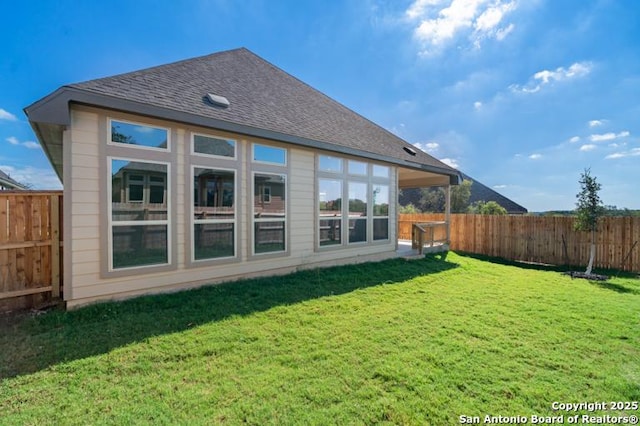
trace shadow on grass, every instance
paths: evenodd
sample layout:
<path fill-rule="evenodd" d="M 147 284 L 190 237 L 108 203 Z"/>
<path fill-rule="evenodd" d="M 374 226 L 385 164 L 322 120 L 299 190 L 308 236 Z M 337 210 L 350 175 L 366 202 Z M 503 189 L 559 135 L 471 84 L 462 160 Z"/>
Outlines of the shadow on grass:
<path fill-rule="evenodd" d="M 243 316 L 267 310 L 276 306 L 289 305 L 322 297 L 345 294 L 356 290 L 387 284 L 398 284 L 419 276 L 438 273 L 459 266 L 446 260 L 446 253 L 426 255 L 424 259 L 410 261 L 395 259 L 379 262 L 302 271 L 282 276 L 245 280 L 169 294 L 141 297 L 121 302 L 102 303 L 67 312 L 53 311 L 37 316 L 26 316 L 21 319 L 0 322 L 0 378 L 13 377 L 38 371 L 56 364 L 101 354 L 122 346 L 163 334 L 179 332 L 203 324 L 235 316 Z"/>

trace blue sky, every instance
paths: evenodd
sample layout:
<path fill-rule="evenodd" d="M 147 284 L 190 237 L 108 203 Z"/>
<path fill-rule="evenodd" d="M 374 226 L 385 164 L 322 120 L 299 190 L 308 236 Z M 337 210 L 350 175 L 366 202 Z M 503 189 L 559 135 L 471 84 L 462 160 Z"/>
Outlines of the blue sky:
<path fill-rule="evenodd" d="M 394 133 L 533 211 L 574 208 L 580 172 L 589 167 L 602 185 L 601 196 L 605 204 L 639 209 L 640 197 L 640 3 L 633 1 L 593 0 L 453 0 L 247 1 L 229 0 L 80 2 L 67 0 L 6 3 L 0 21 L 0 169 L 38 189 L 61 187 L 21 110 L 64 84 L 107 76 L 243 46 Z"/>

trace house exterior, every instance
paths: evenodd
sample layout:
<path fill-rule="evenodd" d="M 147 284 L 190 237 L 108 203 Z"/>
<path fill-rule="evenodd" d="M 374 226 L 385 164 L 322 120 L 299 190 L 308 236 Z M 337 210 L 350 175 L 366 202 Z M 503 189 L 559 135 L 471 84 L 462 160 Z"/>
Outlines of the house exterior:
<path fill-rule="evenodd" d="M 64 185 L 64 295 L 68 308 L 99 300 L 176 290 L 246 277 L 287 273 L 296 269 L 383 259 L 396 256 L 396 202 L 399 187 L 458 184 L 460 177 L 458 172 L 243 48 L 115 76 L 64 86 L 24 109 L 47 155 Z"/>
<path fill-rule="evenodd" d="M 16 181 L 0 169 L 0 190 L 27 190 L 28 188 L 24 185 Z"/>

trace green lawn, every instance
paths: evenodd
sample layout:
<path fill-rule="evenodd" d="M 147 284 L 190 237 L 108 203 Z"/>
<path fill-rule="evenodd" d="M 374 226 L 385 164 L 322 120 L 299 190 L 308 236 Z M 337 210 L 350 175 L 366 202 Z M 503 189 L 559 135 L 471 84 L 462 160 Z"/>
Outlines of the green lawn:
<path fill-rule="evenodd" d="M 458 424 L 461 416 L 516 416 L 578 414 L 552 411 L 552 402 L 640 401 L 640 280 L 629 276 L 600 283 L 570 278 L 555 271 L 507 264 L 449 252 L 447 256 L 435 255 L 413 261 L 398 260 L 302 272 L 283 277 L 252 280 L 174 294 L 92 306 L 72 312 L 54 312 L 0 323 L 0 425 L 82 424 Z M 615 415 L 638 415 L 636 410 L 598 412 Z"/>

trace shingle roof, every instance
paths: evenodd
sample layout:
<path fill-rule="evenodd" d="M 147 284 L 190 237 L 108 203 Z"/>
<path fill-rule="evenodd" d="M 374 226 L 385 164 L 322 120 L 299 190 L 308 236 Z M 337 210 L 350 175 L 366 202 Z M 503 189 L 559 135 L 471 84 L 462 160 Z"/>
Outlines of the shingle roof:
<path fill-rule="evenodd" d="M 471 180 L 473 183 L 470 189 L 469 205 L 479 201 L 487 202 L 494 201 L 506 209 L 509 214 L 525 214 L 529 211 L 524 207 L 494 190 L 486 186 L 477 180 L 461 172 L 464 180 Z M 402 193 L 399 198 L 399 202 L 403 207 L 410 203 L 417 207 L 420 204 L 421 192 L 419 188 L 413 188 L 409 189 L 403 189 Z"/>
<path fill-rule="evenodd" d="M 266 137 L 287 142 L 298 143 L 348 153 L 351 149 L 354 154 L 369 153 L 374 158 L 393 159 L 410 167 L 425 169 L 458 177 L 458 172 L 372 122 L 244 48 L 240 48 L 110 77 L 65 86 L 58 91 L 70 91 L 69 100 L 90 103 L 100 98 L 104 102 L 126 101 L 128 106 L 141 105 L 175 113 L 175 119 L 201 125 L 230 123 L 238 126 L 229 129 L 255 135 L 254 130 L 264 130 Z M 208 93 L 226 97 L 231 105 L 227 108 L 212 105 L 206 98 Z M 26 109 L 28 116 L 38 108 L 37 103 Z M 415 156 L 405 151 L 404 146 L 416 152 Z M 40 102 L 57 98 L 54 93 Z"/>
<path fill-rule="evenodd" d="M 528 212 L 526 208 L 520 205 L 515 202 L 467 175 L 462 173 L 464 180 L 469 180 L 473 181 L 471 188 L 471 192 L 469 200 L 469 203 L 472 204 L 478 201 L 488 202 L 489 201 L 494 201 L 507 210 L 508 214 L 524 214 Z"/>

